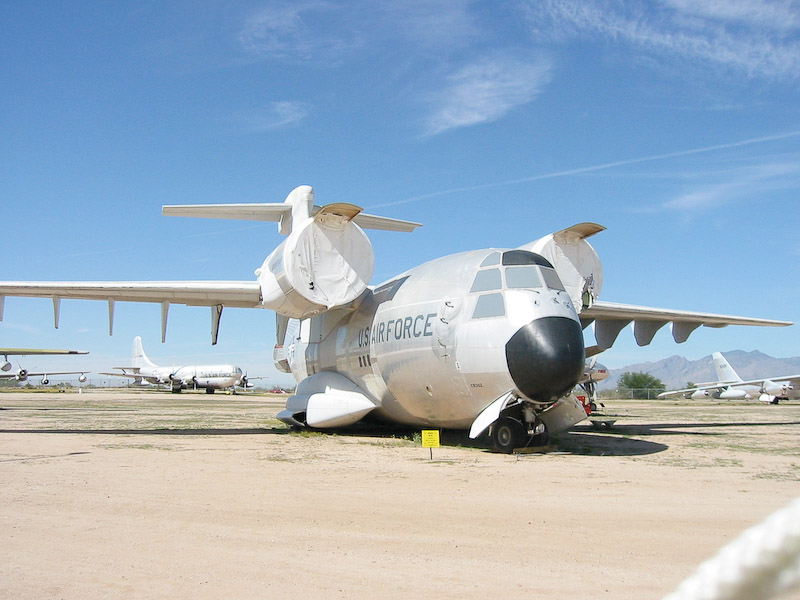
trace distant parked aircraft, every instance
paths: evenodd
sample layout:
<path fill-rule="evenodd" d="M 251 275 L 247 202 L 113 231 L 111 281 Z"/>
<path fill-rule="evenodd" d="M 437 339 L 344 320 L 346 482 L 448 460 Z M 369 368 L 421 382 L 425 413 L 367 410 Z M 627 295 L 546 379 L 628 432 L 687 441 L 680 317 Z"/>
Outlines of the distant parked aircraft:
<path fill-rule="evenodd" d="M 78 380 L 82 383 L 87 380 L 85 373 L 89 371 L 60 371 L 32 372 L 21 367 L 14 373 L 9 373 L 13 367 L 12 363 L 8 361 L 8 356 L 15 355 L 54 355 L 77 354 L 88 354 L 88 351 L 49 349 L 13 348 L 0 348 L 0 354 L 5 358 L 0 365 L 0 378 L 14 378 L 20 382 L 27 381 L 29 377 L 38 376 L 42 376 L 41 385 L 48 385 L 49 381 L 48 377 L 54 375 L 79 375 Z"/>
<path fill-rule="evenodd" d="M 123 373 L 101 373 L 106 375 L 133 378 L 136 385 L 145 382 L 156 384 L 169 384 L 173 393 L 178 393 L 187 388 L 204 388 L 208 394 L 213 393 L 218 389 L 235 389 L 236 385 L 247 387 L 247 379 L 240 367 L 230 364 L 189 365 L 183 366 L 158 366 L 149 359 L 144 352 L 141 337 L 134 337 L 131 366 L 113 368 L 120 369 Z"/>
<path fill-rule="evenodd" d="M 718 381 L 680 390 L 674 390 L 661 393 L 658 397 L 665 397 L 682 394 L 687 394 L 694 399 L 699 399 L 711 397 L 723 399 L 733 399 L 756 398 L 764 402 L 775 404 L 781 399 L 800 398 L 800 374 L 795 375 L 746 380 L 742 379 L 720 352 L 715 352 L 712 356 L 717 375 Z"/>

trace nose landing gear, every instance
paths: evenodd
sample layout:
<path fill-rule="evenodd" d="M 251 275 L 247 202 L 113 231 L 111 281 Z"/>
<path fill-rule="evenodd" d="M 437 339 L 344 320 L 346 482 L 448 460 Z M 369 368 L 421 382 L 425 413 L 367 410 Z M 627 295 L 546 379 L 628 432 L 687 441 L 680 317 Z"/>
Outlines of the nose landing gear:
<path fill-rule="evenodd" d="M 492 425 L 491 436 L 495 447 L 499 452 L 511 454 L 517 448 L 541 446 L 547 444 L 548 436 L 545 425 L 534 416 L 532 420 L 522 420 L 512 416 L 502 416 Z"/>

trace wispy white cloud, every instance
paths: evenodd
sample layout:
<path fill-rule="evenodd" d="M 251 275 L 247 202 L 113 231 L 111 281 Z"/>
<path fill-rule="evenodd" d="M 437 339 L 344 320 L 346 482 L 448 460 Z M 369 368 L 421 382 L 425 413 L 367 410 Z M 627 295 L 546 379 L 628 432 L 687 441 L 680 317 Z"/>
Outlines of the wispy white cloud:
<path fill-rule="evenodd" d="M 684 192 L 663 204 L 663 208 L 684 212 L 694 212 L 716 208 L 734 203 L 746 198 L 755 198 L 762 199 L 775 190 L 798 186 L 798 176 L 800 176 L 800 163 L 792 161 L 761 164 L 739 169 L 723 174 L 715 174 L 715 181 L 702 184 Z"/>
<path fill-rule="evenodd" d="M 394 202 L 370 206 L 370 209 L 399 205 L 458 193 L 488 189 L 537 181 L 598 172 L 620 167 L 643 163 L 651 162 L 734 149 L 755 145 L 800 137 L 800 131 L 790 131 L 785 133 L 742 140 L 732 142 L 653 155 L 644 156 L 587 166 L 568 169 L 497 182 L 492 182 L 480 185 L 448 189 L 417 196 Z M 800 172 L 800 163 L 788 163 Z"/>
<path fill-rule="evenodd" d="M 445 86 L 431 96 L 432 113 L 427 120 L 426 134 L 435 135 L 447 130 L 497 120 L 513 109 L 534 99 L 549 80 L 551 67 L 548 60 L 529 61 L 503 56 L 484 58 L 463 67 L 449 77 Z"/>
<path fill-rule="evenodd" d="M 237 37 L 239 43 L 244 51 L 262 58 L 276 59 L 294 62 L 302 62 L 312 60 L 327 62 L 339 60 L 342 56 L 361 45 L 361 40 L 346 25 L 346 20 L 341 19 L 337 7 L 326 2 L 312 0 L 305 2 L 281 2 L 273 3 L 250 16 L 244 23 Z M 343 26 L 331 27 L 330 22 L 335 22 Z M 322 26 L 323 21 L 330 24 L 326 27 Z M 336 31 L 336 35 L 329 32 Z"/>
<path fill-rule="evenodd" d="M 710 63 L 745 72 L 750 76 L 796 79 L 800 74 L 800 41 L 775 33 L 794 31 L 799 27 L 797 11 L 791 3 L 778 1 L 713 0 L 709 2 L 692 2 L 688 0 L 662 0 L 661 6 L 643 2 L 621 4 L 604 0 L 530 0 L 527 14 L 533 30 L 540 37 L 556 37 L 562 40 L 593 34 L 612 42 L 629 44 L 654 54 Z"/>
<path fill-rule="evenodd" d="M 674 8 L 681 14 L 697 16 L 706 19 L 711 19 L 729 23 L 739 23 L 750 27 L 755 26 L 777 31 L 788 31 L 800 28 L 800 11 L 796 3 L 791 1 L 759 0 L 705 0 L 701 2 L 694 0 L 661 0 L 664 5 Z"/>
<path fill-rule="evenodd" d="M 296 124 L 306 118 L 310 111 L 310 106 L 306 103 L 295 101 L 279 101 L 271 103 L 263 109 L 252 110 L 238 114 L 237 119 L 249 133 L 260 133 Z"/>

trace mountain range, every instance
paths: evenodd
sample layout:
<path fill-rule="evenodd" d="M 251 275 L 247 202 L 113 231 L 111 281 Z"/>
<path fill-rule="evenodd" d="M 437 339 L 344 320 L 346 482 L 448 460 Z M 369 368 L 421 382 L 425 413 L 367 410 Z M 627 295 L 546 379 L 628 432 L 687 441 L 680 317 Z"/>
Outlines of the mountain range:
<path fill-rule="evenodd" d="M 656 377 L 666 385 L 666 390 L 686 388 L 689 381 L 695 384 L 717 381 L 711 355 L 706 356 L 698 360 L 690 361 L 683 357 L 675 355 L 660 361 L 635 364 L 617 369 L 609 369 L 609 377 L 598 385 L 598 390 L 615 389 L 619 379 L 625 372 L 644 372 Z M 800 357 L 775 358 L 758 351 L 733 350 L 722 353 L 740 377 L 746 380 L 759 378 L 787 376 L 800 374 Z"/>

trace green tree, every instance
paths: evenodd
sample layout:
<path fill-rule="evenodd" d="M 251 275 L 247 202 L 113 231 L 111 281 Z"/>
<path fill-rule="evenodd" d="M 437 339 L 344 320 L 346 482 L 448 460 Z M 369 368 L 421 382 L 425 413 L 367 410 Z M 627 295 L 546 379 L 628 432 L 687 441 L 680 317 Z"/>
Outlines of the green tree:
<path fill-rule="evenodd" d="M 625 372 L 620 378 L 618 385 L 619 392 L 627 397 L 638 398 L 642 399 L 647 398 L 653 398 L 666 389 L 665 384 L 655 377 L 649 374 L 642 372 Z"/>

